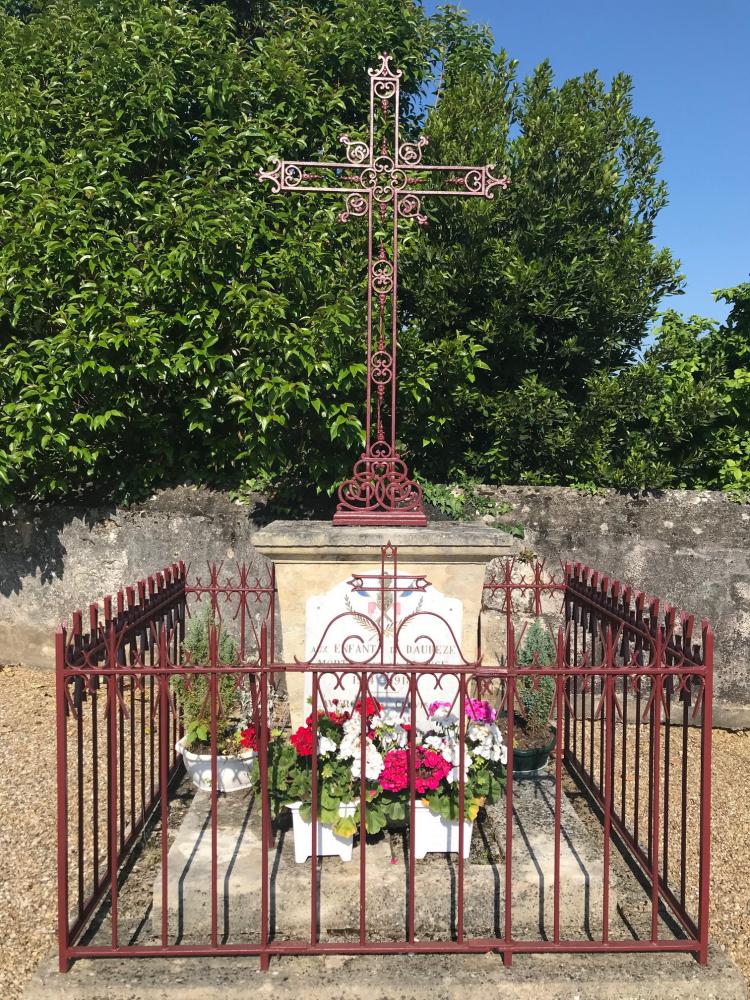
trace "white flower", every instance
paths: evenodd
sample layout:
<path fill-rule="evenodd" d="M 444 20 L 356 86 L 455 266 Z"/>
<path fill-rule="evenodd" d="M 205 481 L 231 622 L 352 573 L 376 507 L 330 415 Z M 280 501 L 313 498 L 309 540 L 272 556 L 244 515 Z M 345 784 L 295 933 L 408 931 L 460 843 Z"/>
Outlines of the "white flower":
<path fill-rule="evenodd" d="M 388 750 L 396 748 L 405 748 L 408 744 L 408 733 L 401 726 L 396 729 L 386 729 L 378 731 L 378 739 L 381 746 L 384 750 Z"/>
<path fill-rule="evenodd" d="M 486 724 L 474 721 L 471 721 L 467 727 L 466 732 L 467 739 L 478 742 L 482 741 L 487 737 L 488 728 Z"/>
<path fill-rule="evenodd" d="M 351 731 L 345 734 L 338 749 L 338 756 L 340 760 L 352 760 L 351 769 L 353 778 L 357 779 L 361 778 L 361 734 L 358 726 L 357 731 Z M 383 767 L 383 758 L 371 739 L 365 739 L 365 775 L 368 780 L 375 781 L 379 776 Z"/>
<path fill-rule="evenodd" d="M 458 724 L 458 717 L 450 711 L 449 707 L 439 707 L 433 714 L 430 719 L 431 723 L 443 728 L 448 728 Z"/>
<path fill-rule="evenodd" d="M 408 744 L 408 732 L 403 728 L 401 715 L 393 709 L 383 711 L 379 714 L 372 717 L 370 721 L 371 728 L 376 732 L 381 747 L 385 750 L 389 750 L 395 747 L 402 748 Z"/>
<path fill-rule="evenodd" d="M 386 709 L 371 717 L 371 724 L 373 729 L 377 730 L 383 727 L 395 728 L 401 726 L 402 719 L 400 713 L 393 709 Z"/>
<path fill-rule="evenodd" d="M 425 746 L 435 750 L 441 753 L 446 742 L 444 738 L 435 734 L 433 734 L 426 737 L 423 742 Z"/>
<path fill-rule="evenodd" d="M 365 776 L 368 781 L 376 781 L 380 775 L 383 768 L 383 758 L 372 742 L 368 741 L 366 745 L 365 758 Z M 361 776 L 361 753 L 358 751 L 354 756 L 351 767 L 352 777 L 358 780 Z"/>
<path fill-rule="evenodd" d="M 348 719 L 343 725 L 343 731 L 346 736 L 359 736 L 362 728 L 362 721 L 360 715 L 355 715 Z"/>
<path fill-rule="evenodd" d="M 507 749 L 503 742 L 501 733 L 496 724 L 472 723 L 467 730 L 467 738 L 473 742 L 473 754 L 491 762 L 500 762 L 504 764 L 507 762 Z"/>
<path fill-rule="evenodd" d="M 456 756 L 453 768 L 446 777 L 446 780 L 450 783 L 459 780 L 460 770 L 460 759 Z M 469 776 L 469 771 L 472 761 L 471 755 L 465 751 L 464 760 L 464 780 L 467 780 Z"/>
<path fill-rule="evenodd" d="M 335 742 L 328 737 L 324 736 L 320 736 L 318 743 L 318 753 L 323 755 L 335 751 L 337 748 Z"/>
<path fill-rule="evenodd" d="M 360 741 L 359 734 L 349 733 L 344 736 L 339 747 L 338 757 L 343 760 L 351 759 L 358 752 Z"/>

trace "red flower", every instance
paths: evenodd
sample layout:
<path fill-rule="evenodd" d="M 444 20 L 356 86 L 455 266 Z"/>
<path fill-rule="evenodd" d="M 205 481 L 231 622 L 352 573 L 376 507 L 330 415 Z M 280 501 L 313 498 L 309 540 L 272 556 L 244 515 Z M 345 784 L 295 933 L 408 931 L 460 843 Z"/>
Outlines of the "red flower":
<path fill-rule="evenodd" d="M 399 792 L 407 788 L 409 783 L 408 770 L 408 750 L 392 750 L 384 757 L 384 766 L 380 778 L 380 784 L 386 791 Z"/>
<path fill-rule="evenodd" d="M 241 745 L 244 749 L 248 749 L 258 752 L 258 734 L 255 726 L 252 725 L 241 731 Z"/>
<path fill-rule="evenodd" d="M 365 703 L 365 714 L 367 718 L 373 715 L 377 714 L 381 711 L 381 707 L 378 701 L 372 697 L 368 696 Z M 358 714 L 362 715 L 362 703 L 360 699 L 355 704 L 354 709 Z"/>
<path fill-rule="evenodd" d="M 309 726 L 301 727 L 291 736 L 291 742 L 299 756 L 311 756 L 313 751 L 313 737 L 311 727 Z"/>
<path fill-rule="evenodd" d="M 435 751 L 421 748 L 417 748 L 417 764 L 416 791 L 421 794 L 437 788 L 441 780 L 451 772 L 452 768 L 442 755 Z"/>
<path fill-rule="evenodd" d="M 323 719 L 327 719 L 339 727 L 342 727 L 345 722 L 350 718 L 350 714 L 346 712 L 342 713 L 336 712 L 318 712 L 318 722 Z M 305 720 L 307 727 L 311 726 L 313 717 L 311 713 Z"/>

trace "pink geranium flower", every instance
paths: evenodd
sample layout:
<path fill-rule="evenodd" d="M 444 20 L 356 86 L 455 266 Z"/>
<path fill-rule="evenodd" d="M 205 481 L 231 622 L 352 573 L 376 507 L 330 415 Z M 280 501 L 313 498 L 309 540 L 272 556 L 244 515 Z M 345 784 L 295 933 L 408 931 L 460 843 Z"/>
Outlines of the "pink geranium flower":
<path fill-rule="evenodd" d="M 417 793 L 422 795 L 437 788 L 440 783 L 452 770 L 452 766 L 439 752 L 418 746 L 415 753 L 415 788 Z M 382 787 L 387 791 L 400 792 L 409 787 L 410 750 L 400 749 L 390 751 L 384 759 L 384 767 L 379 779 Z"/>
<path fill-rule="evenodd" d="M 489 723 L 493 723 L 496 718 L 496 712 L 486 700 L 478 699 L 467 699 L 465 706 L 466 717 L 474 721 Z"/>
<path fill-rule="evenodd" d="M 465 711 L 466 717 L 474 721 L 490 723 L 494 722 L 496 717 L 496 712 L 486 700 L 468 698 L 465 703 Z M 455 706 L 446 701 L 435 701 L 428 706 L 428 715 L 433 716 L 442 709 L 449 711 Z"/>

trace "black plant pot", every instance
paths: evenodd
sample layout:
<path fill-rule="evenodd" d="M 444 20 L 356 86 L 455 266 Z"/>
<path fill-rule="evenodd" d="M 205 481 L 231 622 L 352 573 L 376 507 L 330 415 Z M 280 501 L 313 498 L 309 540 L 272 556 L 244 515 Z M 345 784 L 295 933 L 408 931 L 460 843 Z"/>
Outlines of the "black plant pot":
<path fill-rule="evenodd" d="M 527 749 L 513 748 L 513 775 L 520 777 L 528 777 L 536 775 L 545 767 L 556 744 L 557 732 L 555 727 L 550 727 L 550 732 L 548 742 L 542 746 Z"/>

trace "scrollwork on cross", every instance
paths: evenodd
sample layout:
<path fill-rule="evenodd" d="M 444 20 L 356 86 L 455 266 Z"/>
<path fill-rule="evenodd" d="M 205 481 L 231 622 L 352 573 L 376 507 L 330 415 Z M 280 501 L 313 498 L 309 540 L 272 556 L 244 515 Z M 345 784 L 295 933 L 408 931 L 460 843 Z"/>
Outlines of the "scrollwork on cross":
<path fill-rule="evenodd" d="M 270 181 L 274 194 L 285 191 L 344 194 L 344 207 L 337 216 L 343 224 L 354 218 L 368 218 L 368 233 L 366 437 L 365 450 L 355 465 L 353 477 L 341 485 L 334 523 L 353 525 L 425 525 L 421 488 L 410 479 L 408 469 L 396 448 L 398 234 L 399 220 L 413 220 L 424 226 L 428 221 L 422 199 L 433 196 L 494 198 L 494 188 L 507 189 L 509 178 L 493 176 L 493 166 L 425 165 L 422 154 L 429 144 L 426 136 L 403 140 L 400 134 L 400 70 L 394 69 L 389 54 L 382 53 L 378 67 L 369 70 L 370 87 L 369 139 L 339 136 L 345 148 L 346 162 L 272 160 L 273 168 L 259 173 L 261 179 Z M 380 231 L 391 217 L 391 237 L 386 241 Z M 390 328 L 390 346 L 385 342 L 385 329 Z"/>

